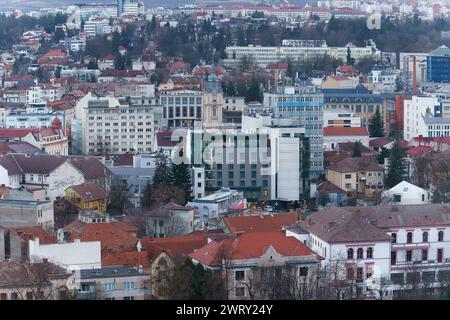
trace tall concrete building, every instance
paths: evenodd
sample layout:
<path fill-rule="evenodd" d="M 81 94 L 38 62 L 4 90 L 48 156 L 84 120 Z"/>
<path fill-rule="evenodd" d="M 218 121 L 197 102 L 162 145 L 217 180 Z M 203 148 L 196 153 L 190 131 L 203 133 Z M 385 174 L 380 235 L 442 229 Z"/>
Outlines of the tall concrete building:
<path fill-rule="evenodd" d="M 155 133 L 159 130 L 162 119 L 162 107 L 156 103 L 158 99 L 153 99 L 154 105 L 147 104 L 131 105 L 126 101 L 112 97 L 99 97 L 89 93 L 79 101 L 75 108 L 75 118 L 72 123 L 72 153 L 85 155 L 92 154 L 134 152 L 147 153 L 153 151 L 153 147 L 155 142 Z"/>
<path fill-rule="evenodd" d="M 306 75 L 302 75 L 299 85 L 294 86 L 277 88 L 280 89 L 273 93 L 264 93 L 264 106 L 268 108 L 275 118 L 287 118 L 292 119 L 292 125 L 301 127 L 305 129 L 305 137 L 309 138 L 310 150 L 310 174 L 311 178 L 317 177 L 323 173 L 323 128 L 324 98 L 322 93 L 316 89 L 312 83 L 308 81 Z"/>
<path fill-rule="evenodd" d="M 195 130 L 189 135 L 185 145 L 187 154 L 194 168 L 193 183 L 196 194 L 209 194 L 224 187 L 240 191 L 248 201 L 275 201 L 287 203 L 293 201 L 301 201 L 305 199 L 309 191 L 309 139 L 305 134 L 305 128 L 293 125 L 291 119 L 277 119 L 270 116 L 255 116 L 243 116 L 242 130 L 236 128 L 201 128 L 201 130 Z"/>

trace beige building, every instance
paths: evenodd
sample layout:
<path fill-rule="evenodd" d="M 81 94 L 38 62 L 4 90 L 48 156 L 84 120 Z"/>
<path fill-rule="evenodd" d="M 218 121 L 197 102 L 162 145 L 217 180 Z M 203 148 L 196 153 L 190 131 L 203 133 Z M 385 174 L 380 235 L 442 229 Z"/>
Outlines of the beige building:
<path fill-rule="evenodd" d="M 143 300 L 150 294 L 150 278 L 148 274 L 144 273 L 141 268 L 133 267 L 107 267 L 99 269 L 80 270 L 79 284 L 77 282 L 78 292 L 77 298 L 83 300 Z"/>
<path fill-rule="evenodd" d="M 209 76 L 205 87 L 204 94 L 204 112 L 203 123 L 206 127 L 211 126 L 217 126 L 222 124 L 222 115 L 224 103 L 224 99 L 222 89 L 219 80 L 214 72 Z M 214 67 L 210 69 L 214 71 Z"/>
<path fill-rule="evenodd" d="M 278 272 L 286 277 L 290 277 L 293 286 L 309 283 L 316 277 L 320 262 L 323 258 L 307 247 L 301 240 L 294 236 L 288 236 L 280 231 L 270 231 L 268 232 L 252 232 L 244 233 L 233 239 L 231 238 L 220 241 L 213 240 L 203 247 L 195 251 L 189 255 L 194 263 L 199 263 L 208 269 L 226 273 L 228 298 L 241 300 L 256 299 L 266 299 L 270 297 L 264 289 L 268 289 L 274 279 L 271 275 L 277 277 Z M 227 261 L 224 269 L 223 261 Z"/>
<path fill-rule="evenodd" d="M 369 158 L 359 157 L 349 157 L 338 162 L 332 165 L 327 169 L 326 174 L 327 180 L 344 190 L 350 192 L 355 191 L 362 194 L 369 195 L 375 192 L 380 192 L 383 190 L 384 172 L 384 168 L 379 165 L 375 160 Z"/>
<path fill-rule="evenodd" d="M 162 106 L 155 104 L 130 104 L 126 101 L 111 97 L 99 97 L 89 93 L 79 101 L 76 106 L 75 118 L 72 122 L 72 153 L 85 155 L 90 154 L 115 153 L 136 152 L 149 152 L 153 151 L 155 138 L 155 133 L 159 130 L 162 117 Z M 156 98 L 151 100 L 156 102 Z"/>

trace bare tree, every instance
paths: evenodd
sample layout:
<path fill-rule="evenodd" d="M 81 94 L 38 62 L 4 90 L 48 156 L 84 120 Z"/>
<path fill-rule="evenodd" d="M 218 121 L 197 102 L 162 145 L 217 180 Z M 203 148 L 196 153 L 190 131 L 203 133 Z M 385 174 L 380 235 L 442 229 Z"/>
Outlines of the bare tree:
<path fill-rule="evenodd" d="M 5 261 L 0 263 L 0 281 L 4 286 L 8 287 L 18 300 L 43 300 L 66 299 L 74 299 L 74 291 L 68 288 L 68 280 L 71 275 L 62 268 L 46 261 L 32 262 L 23 262 Z"/>
<path fill-rule="evenodd" d="M 145 214 L 145 229 L 147 236 L 152 236 L 155 234 L 163 233 L 165 237 L 175 237 L 184 235 L 189 233 L 188 221 L 176 214 L 171 213 L 168 209 L 164 207 L 160 207 L 152 210 Z M 163 226 L 159 226 L 159 221 L 163 221 Z"/>

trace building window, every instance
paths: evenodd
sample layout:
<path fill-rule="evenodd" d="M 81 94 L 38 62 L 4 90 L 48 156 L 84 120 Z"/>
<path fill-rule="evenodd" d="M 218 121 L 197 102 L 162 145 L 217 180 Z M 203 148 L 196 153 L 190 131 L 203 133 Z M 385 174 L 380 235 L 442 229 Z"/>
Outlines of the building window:
<path fill-rule="evenodd" d="M 357 251 L 357 259 L 363 259 L 363 250 L 362 248 L 358 248 Z"/>
<path fill-rule="evenodd" d="M 407 262 L 411 262 L 412 260 L 412 252 L 411 250 L 407 250 L 406 253 L 406 260 Z"/>
<path fill-rule="evenodd" d="M 422 261 L 427 261 L 428 259 L 428 251 L 427 249 L 423 249 L 422 252 Z"/>
<path fill-rule="evenodd" d="M 438 241 L 440 242 L 444 241 L 444 233 L 443 231 L 439 231 L 438 234 Z"/>
<path fill-rule="evenodd" d="M 443 260 L 443 249 L 441 248 L 440 247 L 437 251 L 437 262 L 442 262 Z"/>
<path fill-rule="evenodd" d="M 363 281 L 363 269 L 362 267 L 358 267 L 357 270 L 357 274 L 356 281 L 359 282 Z"/>
<path fill-rule="evenodd" d="M 134 289 L 134 282 L 124 282 L 124 289 L 129 290 Z"/>
<path fill-rule="evenodd" d="M 348 267 L 350 268 L 347 268 L 347 279 L 349 280 L 353 280 L 354 276 L 354 269 L 352 267 Z"/>
<path fill-rule="evenodd" d="M 413 242 L 412 239 L 413 241 L 413 236 L 412 232 L 408 232 L 407 235 L 407 243 L 411 243 Z"/>
<path fill-rule="evenodd" d="M 245 278 L 245 271 L 241 270 L 240 271 L 236 271 L 235 274 L 235 280 L 238 281 L 243 281 Z"/>
<path fill-rule="evenodd" d="M 428 232 L 424 231 L 426 232 L 423 232 L 422 238 L 423 238 L 422 242 L 428 242 Z"/>
<path fill-rule="evenodd" d="M 367 258 L 369 259 L 373 258 L 373 251 L 372 247 L 369 247 L 367 250 Z"/>
<path fill-rule="evenodd" d="M 392 243 L 396 243 L 397 242 L 396 239 L 397 241 L 396 233 L 392 233 L 391 235 L 392 241 Z"/>
<path fill-rule="evenodd" d="M 300 267 L 299 270 L 299 276 L 304 277 L 306 277 L 308 274 L 308 267 Z"/>
<path fill-rule="evenodd" d="M 349 250 L 348 248 L 347 255 L 348 256 L 347 259 L 353 259 L 354 255 L 354 251 L 351 247 Z"/>
<path fill-rule="evenodd" d="M 391 254 L 391 265 L 395 265 L 396 263 L 397 252 L 396 251 L 392 251 Z"/>

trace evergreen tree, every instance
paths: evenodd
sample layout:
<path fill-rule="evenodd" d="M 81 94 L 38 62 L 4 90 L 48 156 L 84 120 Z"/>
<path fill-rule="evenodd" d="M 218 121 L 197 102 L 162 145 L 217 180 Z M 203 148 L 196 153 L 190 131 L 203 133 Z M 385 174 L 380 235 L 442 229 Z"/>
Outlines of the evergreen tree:
<path fill-rule="evenodd" d="M 164 154 L 160 153 L 157 158 L 156 162 L 155 171 L 152 182 L 152 187 L 154 187 L 170 185 L 171 172 L 170 170 L 169 161 L 168 157 Z"/>
<path fill-rule="evenodd" d="M 384 126 L 383 121 L 379 108 L 377 108 L 374 115 L 371 120 L 369 126 L 369 130 L 371 138 L 372 137 L 383 137 L 384 135 Z"/>
<path fill-rule="evenodd" d="M 179 164 L 172 163 L 171 168 L 170 182 L 172 186 L 177 187 L 184 191 L 185 195 L 185 203 L 191 200 L 192 198 L 191 172 L 189 165 L 183 162 Z"/>
<path fill-rule="evenodd" d="M 121 54 L 117 54 L 116 56 L 115 65 L 115 69 L 120 70 L 125 70 L 126 66 L 125 63 L 126 63 L 125 59 Z"/>
<path fill-rule="evenodd" d="M 384 164 L 385 158 L 388 158 L 389 156 L 389 150 L 383 147 L 382 147 L 377 157 L 377 160 L 379 164 Z"/>
<path fill-rule="evenodd" d="M 352 157 L 361 157 L 361 152 L 362 146 L 360 141 L 356 141 L 358 142 L 355 142 L 353 151 L 352 152 Z"/>
<path fill-rule="evenodd" d="M 347 52 L 346 61 L 347 65 L 353 65 L 355 61 L 353 57 L 352 59 L 351 52 L 351 51 L 350 47 L 347 48 Z"/>
<path fill-rule="evenodd" d="M 388 173 L 385 179 L 385 183 L 386 187 L 391 188 L 399 183 L 404 180 L 406 176 L 406 172 L 405 155 L 404 151 L 400 147 L 398 141 L 396 141 L 390 151 L 389 160 L 389 166 Z"/>
<path fill-rule="evenodd" d="M 246 102 L 257 101 L 262 102 L 263 94 L 261 90 L 260 84 L 257 80 L 253 79 L 246 96 L 245 98 Z"/>
<path fill-rule="evenodd" d="M 94 60 L 90 60 L 87 66 L 87 67 L 89 70 L 93 70 L 98 69 L 98 65 L 96 61 Z"/>

